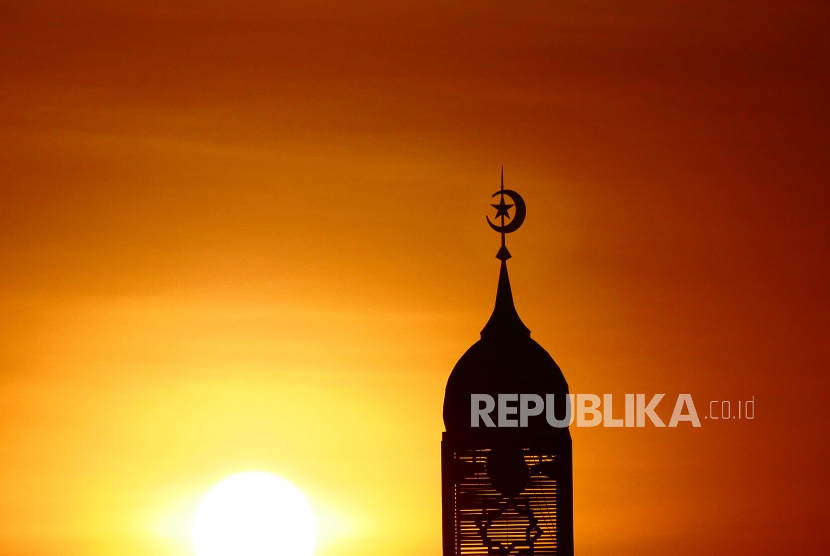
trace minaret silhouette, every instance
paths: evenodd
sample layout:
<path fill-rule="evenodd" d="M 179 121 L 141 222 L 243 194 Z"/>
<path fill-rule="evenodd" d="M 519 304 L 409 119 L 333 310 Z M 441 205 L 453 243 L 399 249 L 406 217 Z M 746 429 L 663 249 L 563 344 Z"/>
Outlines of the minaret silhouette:
<path fill-rule="evenodd" d="M 553 359 L 531 336 L 515 308 L 507 267 L 504 242 L 498 256 L 501 262 L 495 306 L 491 316 L 481 332 L 481 337 L 457 362 L 446 384 L 443 414 L 446 429 L 442 441 L 443 556 L 524 556 L 573 555 L 573 502 L 572 447 L 569 429 L 551 427 L 543 414 L 528 418 L 525 426 L 520 426 L 517 413 L 510 415 L 510 426 L 500 426 L 497 407 L 490 414 L 496 427 L 472 426 L 472 394 L 489 395 L 499 405 L 499 395 L 535 394 L 539 396 L 554 395 L 557 419 L 564 419 L 569 388 L 563 374 Z M 519 401 L 513 398 L 509 403 L 515 412 Z"/>

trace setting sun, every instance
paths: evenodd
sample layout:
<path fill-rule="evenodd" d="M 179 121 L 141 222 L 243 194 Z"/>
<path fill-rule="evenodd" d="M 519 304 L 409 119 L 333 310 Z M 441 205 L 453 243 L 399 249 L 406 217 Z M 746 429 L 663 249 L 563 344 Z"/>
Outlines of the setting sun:
<path fill-rule="evenodd" d="M 588 0 L 497 2 L 327 0 L 0 0 L 0 556 L 551 556 L 830 555 L 830 456 L 830 132 L 830 1 Z M 496 306 L 502 262 L 507 265 L 516 318 L 503 338 L 478 344 Z M 460 388 L 450 388 L 449 420 L 465 430 L 456 443 L 444 419 L 450 375 L 475 354 Z M 557 436 L 557 452 L 512 442 L 535 431 Z M 475 433 L 490 429 L 510 446 L 491 454 Z M 536 371 L 547 372 L 551 387 L 524 389 Z M 560 409 L 572 401 L 573 427 L 559 429 Z M 519 352 L 529 364 L 495 368 Z"/>
<path fill-rule="evenodd" d="M 193 541 L 197 556 L 312 556 L 316 541 L 316 523 L 311 507 L 303 495 L 288 481 L 271 474 L 260 472 L 248 472 L 235 475 L 219 483 L 205 496 L 196 513 L 193 524 Z"/>

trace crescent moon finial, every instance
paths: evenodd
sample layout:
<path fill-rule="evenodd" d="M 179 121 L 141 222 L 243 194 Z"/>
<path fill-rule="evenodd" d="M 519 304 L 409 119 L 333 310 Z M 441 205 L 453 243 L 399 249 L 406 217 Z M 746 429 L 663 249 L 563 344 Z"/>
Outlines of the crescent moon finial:
<path fill-rule="evenodd" d="M 505 234 L 515 232 L 523 223 L 526 216 L 526 206 L 522 197 L 514 191 L 504 189 L 503 167 L 502 165 L 501 180 L 501 189 L 491 196 L 501 195 L 500 203 L 492 205 L 497 211 L 496 218 L 501 218 L 501 225 L 496 225 L 486 217 L 487 221 L 491 228 L 501 234 L 502 244 L 500 249 L 496 257 L 504 262 L 512 256 L 507 249 L 505 243 Z M 506 204 L 504 198 L 506 195 L 514 204 Z M 511 217 L 508 210 L 515 207 L 514 215 Z M 510 221 L 505 223 L 505 219 Z"/>

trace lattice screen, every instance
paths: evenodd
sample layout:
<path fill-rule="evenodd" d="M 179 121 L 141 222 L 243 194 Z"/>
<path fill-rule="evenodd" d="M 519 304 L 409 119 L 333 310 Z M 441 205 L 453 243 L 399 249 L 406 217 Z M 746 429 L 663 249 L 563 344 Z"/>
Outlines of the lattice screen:
<path fill-rule="evenodd" d="M 556 455 L 524 448 L 523 456 L 531 474 L 529 483 L 519 496 L 511 499 L 503 496 L 495 490 L 486 471 L 486 461 L 491 449 L 464 449 L 451 452 L 452 461 L 444 463 L 452 465 L 455 518 L 455 556 L 542 556 L 557 555 L 557 506 Z"/>

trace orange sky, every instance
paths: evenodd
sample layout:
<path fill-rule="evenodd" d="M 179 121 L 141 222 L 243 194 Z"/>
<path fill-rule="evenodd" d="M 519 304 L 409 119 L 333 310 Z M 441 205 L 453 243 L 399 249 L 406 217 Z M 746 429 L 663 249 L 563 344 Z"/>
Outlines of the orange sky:
<path fill-rule="evenodd" d="M 0 555 L 192 555 L 187 528 L 196 503 L 213 484 L 235 472 L 258 469 L 284 476 L 307 494 L 321 522 L 320 556 L 440 554 L 439 450 L 443 388 L 453 364 L 478 336 L 492 309 L 498 270 L 498 238 L 483 221 L 503 163 L 506 186 L 520 191 L 530 207 L 526 224 L 509 239 L 511 280 L 519 314 L 579 393 L 667 393 L 665 413 L 679 393 L 692 393 L 702 417 L 709 400 L 756 400 L 756 420 L 667 429 L 574 429 L 576 547 L 579 555 L 822 554 L 827 551 L 828 319 L 830 9 L 818 2 L 477 2 L 474 9 L 454 3 L 201 1 L 28 1 L 0 1 L 0 491 Z"/>

